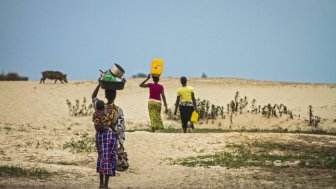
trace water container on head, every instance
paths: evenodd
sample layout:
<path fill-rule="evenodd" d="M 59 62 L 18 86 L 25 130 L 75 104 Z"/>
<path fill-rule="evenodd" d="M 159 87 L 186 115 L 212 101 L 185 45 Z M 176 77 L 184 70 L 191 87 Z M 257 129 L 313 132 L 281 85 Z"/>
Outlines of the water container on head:
<path fill-rule="evenodd" d="M 153 75 L 160 76 L 162 75 L 164 63 L 162 59 L 153 59 L 151 65 L 150 74 Z"/>

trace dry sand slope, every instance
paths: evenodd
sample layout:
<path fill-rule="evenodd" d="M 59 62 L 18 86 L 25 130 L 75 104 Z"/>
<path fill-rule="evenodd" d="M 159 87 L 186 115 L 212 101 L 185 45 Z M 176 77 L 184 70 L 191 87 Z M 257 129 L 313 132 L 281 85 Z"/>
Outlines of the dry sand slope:
<path fill-rule="evenodd" d="M 67 84 L 54 84 L 51 80 L 44 85 L 34 81 L 27 82 L 0 82 L 0 165 L 15 165 L 26 168 L 39 167 L 53 172 L 52 176 L 44 179 L 21 178 L 17 183 L 14 178 L 0 179 L 0 188 L 19 188 L 27 185 L 38 188 L 70 188 L 78 185 L 82 188 L 97 188 L 98 179 L 95 170 L 96 152 L 72 152 L 70 148 L 65 148 L 66 143 L 83 138 L 91 138 L 95 135 L 90 116 L 78 117 L 70 116 L 66 100 L 73 102 L 77 99 L 82 101 L 84 97 L 90 102 L 91 93 L 97 85 L 97 81 L 72 81 Z M 206 167 L 188 167 L 180 165 L 171 165 L 170 159 L 215 153 L 225 150 L 228 144 L 245 144 L 252 141 L 307 142 L 326 147 L 336 145 L 336 137 L 319 135 L 255 133 L 236 132 L 222 133 L 195 133 L 191 134 L 171 133 L 151 133 L 144 131 L 126 132 L 126 148 L 130 158 L 129 162 L 131 166 L 128 171 L 120 173 L 109 182 L 115 188 L 265 188 L 336 188 L 336 183 L 333 170 L 327 169 L 296 169 L 273 171 L 259 167 L 229 168 L 216 166 Z M 246 112 L 233 117 L 232 125 L 226 115 L 225 119 L 218 118 L 214 123 L 204 121 L 196 125 L 196 128 L 235 130 L 249 129 L 302 131 L 319 130 L 327 132 L 336 132 L 336 123 L 332 122 L 336 119 L 336 85 L 314 84 L 285 83 L 231 79 L 195 79 L 191 78 L 189 84 L 194 87 L 196 98 L 206 99 L 214 104 L 226 107 L 234 97 L 235 92 L 239 91 L 241 97 L 247 96 L 249 100 L 256 99 L 256 105 L 277 104 L 283 103 L 294 113 L 294 119 L 290 119 L 286 116 L 268 119 L 259 114 L 255 115 Z M 123 91 L 119 91 L 117 95 L 116 104 L 123 108 L 128 130 L 141 130 L 147 127 L 149 120 L 147 109 L 148 90 L 137 87 L 143 79 L 129 79 Z M 180 85 L 178 79 L 165 78 L 160 82 L 164 85 L 168 103 L 171 108 L 176 100 L 176 90 Z M 317 128 L 313 128 L 307 124 L 309 104 L 313 107 L 314 114 L 321 117 L 322 121 Z M 163 116 L 165 127 L 180 129 L 180 124 Z M 102 89 L 99 94 L 100 99 L 105 99 Z"/>

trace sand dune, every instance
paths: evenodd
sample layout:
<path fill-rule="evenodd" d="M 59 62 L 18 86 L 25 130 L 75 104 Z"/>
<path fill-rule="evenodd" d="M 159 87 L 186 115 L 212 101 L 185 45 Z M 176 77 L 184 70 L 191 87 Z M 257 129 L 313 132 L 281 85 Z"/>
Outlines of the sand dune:
<path fill-rule="evenodd" d="M 94 130 L 90 116 L 75 117 L 70 115 L 66 100 L 73 102 L 86 98 L 89 105 L 92 92 L 97 85 L 97 81 L 71 81 L 67 84 L 55 84 L 50 81 L 45 84 L 41 84 L 37 81 L 19 82 L 0 82 L 0 102 L 1 106 L 0 117 L 0 165 L 18 165 L 22 167 L 41 167 L 56 173 L 51 179 L 34 180 L 27 178 L 21 178 L 18 182 L 13 178 L 1 179 L 0 188 L 18 188 L 29 185 L 39 188 L 69 188 L 79 186 L 83 188 L 97 188 L 98 177 L 95 171 L 96 152 L 82 153 L 77 153 L 63 147 L 67 142 L 85 135 L 94 137 Z M 208 168 L 202 167 L 187 167 L 179 165 L 171 165 L 167 159 L 192 156 L 220 151 L 228 144 L 260 140 L 267 141 L 300 141 L 301 134 L 251 133 L 240 132 L 218 133 L 194 133 L 190 134 L 174 133 L 150 133 L 146 131 L 126 132 L 126 147 L 130 160 L 131 167 L 128 171 L 120 173 L 110 181 L 112 188 L 249 188 L 291 188 L 294 181 L 286 182 L 281 186 L 278 180 L 271 182 L 266 179 L 257 180 L 253 179 L 255 175 L 268 175 L 260 168 L 251 168 L 229 169 L 217 166 Z M 196 129 L 204 128 L 208 129 L 237 130 L 248 130 L 253 129 L 266 130 L 311 131 L 318 130 L 326 132 L 336 132 L 336 84 L 316 84 L 288 83 L 232 79 L 207 79 L 191 78 L 189 84 L 194 87 L 196 98 L 206 99 L 214 104 L 225 107 L 234 97 L 235 92 L 239 91 L 241 97 L 246 96 L 250 102 L 255 99 L 257 105 L 276 104 L 284 104 L 294 113 L 294 119 L 290 119 L 286 116 L 268 119 L 261 115 L 251 114 L 246 111 L 233 117 L 233 124 L 230 124 L 229 115 L 224 118 L 217 118 L 212 124 L 212 120 L 202 120 L 196 125 Z M 145 130 L 149 121 L 147 107 L 148 91 L 137 86 L 143 79 L 128 79 L 124 90 L 118 92 L 116 102 L 124 111 L 128 130 Z M 165 87 L 168 104 L 172 108 L 176 98 L 176 90 L 180 85 L 178 79 L 170 78 L 164 78 L 161 82 Z M 320 171 L 317 175 L 310 175 L 313 180 L 303 181 L 308 178 L 298 177 L 296 181 L 304 188 L 327 187 L 322 183 L 331 184 L 330 180 L 316 183 L 312 181 L 322 175 L 328 176 L 329 172 Z M 316 129 L 307 125 L 309 104 L 313 107 L 314 114 L 321 117 L 322 121 Z M 336 144 L 336 136 L 318 136 L 323 145 Z M 163 115 L 165 127 L 180 129 L 180 123 L 173 120 L 168 120 L 167 116 Z M 102 89 L 99 93 L 100 98 L 105 100 Z M 62 165 L 62 162 L 70 162 L 70 165 Z M 330 187 L 336 187 L 335 183 Z"/>

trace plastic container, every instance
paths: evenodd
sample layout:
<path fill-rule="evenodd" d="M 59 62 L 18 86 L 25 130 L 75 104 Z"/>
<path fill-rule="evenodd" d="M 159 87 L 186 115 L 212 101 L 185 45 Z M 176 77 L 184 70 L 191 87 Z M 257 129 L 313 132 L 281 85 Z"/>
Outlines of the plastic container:
<path fill-rule="evenodd" d="M 101 80 L 106 81 L 116 81 L 116 78 L 112 73 L 108 71 L 102 78 Z"/>
<path fill-rule="evenodd" d="M 189 120 L 193 123 L 196 123 L 198 121 L 199 115 L 196 111 L 193 111 L 191 116 L 191 120 Z"/>
<path fill-rule="evenodd" d="M 151 64 L 150 73 L 151 75 L 155 75 L 160 76 L 162 75 L 164 63 L 162 59 L 153 59 Z"/>
<path fill-rule="evenodd" d="M 113 90 L 123 90 L 126 82 L 126 80 L 124 79 L 120 81 L 111 81 L 99 80 L 100 85 L 102 89 Z"/>

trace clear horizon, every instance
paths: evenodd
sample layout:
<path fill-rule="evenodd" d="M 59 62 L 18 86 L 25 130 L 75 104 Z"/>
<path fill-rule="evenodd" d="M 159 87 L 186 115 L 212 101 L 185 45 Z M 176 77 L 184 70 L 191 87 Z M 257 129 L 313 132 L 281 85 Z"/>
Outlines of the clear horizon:
<path fill-rule="evenodd" d="M 42 71 L 49 70 L 61 71 L 67 74 L 69 80 L 95 80 L 99 74 L 99 69 L 106 70 L 115 63 L 122 65 L 126 71 L 125 77 L 131 77 L 139 73 L 148 73 L 152 58 L 162 58 L 165 62 L 163 77 L 201 77 L 204 72 L 208 78 L 228 78 L 307 83 L 336 83 L 336 10 L 336 0 L 299 0 L 295 1 L 285 0 L 266 1 L 262 0 L 214 0 L 210 1 L 200 0 L 165 1 L 161 0 L 127 1 L 110 1 L 104 0 L 97 2 L 85 0 L 61 1 L 43 0 L 22 1 L 18 0 L 0 0 L 0 23 L 2 27 L 0 31 L 0 73 L 16 72 L 21 76 L 27 76 L 31 80 L 40 80 Z"/>

